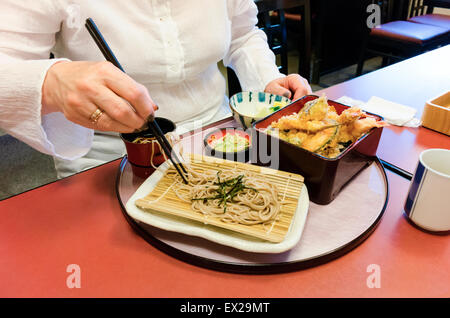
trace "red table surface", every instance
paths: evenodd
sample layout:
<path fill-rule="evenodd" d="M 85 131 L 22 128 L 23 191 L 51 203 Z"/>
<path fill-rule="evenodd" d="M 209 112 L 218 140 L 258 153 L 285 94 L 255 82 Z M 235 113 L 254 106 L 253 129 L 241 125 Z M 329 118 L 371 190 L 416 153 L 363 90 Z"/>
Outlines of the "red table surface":
<path fill-rule="evenodd" d="M 377 96 L 387 100 L 415 108 L 417 112 L 416 117 L 420 119 L 426 102 L 444 93 L 450 89 L 450 45 L 441 48 L 398 63 L 317 92 L 320 96 L 324 92 L 331 100 L 346 96 L 366 102 L 373 96 Z M 394 126 L 384 128 L 377 153 L 380 158 L 413 174 L 420 154 L 424 149 L 437 148 L 450 149 L 450 136 L 422 127 L 416 128 L 409 128 Z"/>
<path fill-rule="evenodd" d="M 402 209 L 409 182 L 394 174 L 388 173 L 390 185 L 390 200 L 383 219 L 372 235 L 361 245 L 347 254 L 331 262 L 312 268 L 295 272 L 267 275 L 251 275 L 224 273 L 199 267 L 185 263 L 165 254 L 152 246 L 134 232 L 123 216 L 116 196 L 114 186 L 119 160 L 36 189 L 0 202 L 0 297 L 274 297 L 450 297 L 450 247 L 448 237 L 425 233 L 409 224 L 403 214 Z M 69 264 L 78 264 L 81 270 L 81 288 L 67 288 L 66 280 L 70 274 L 66 270 Z M 381 288 L 368 288 L 367 279 L 373 272 L 366 272 L 371 263 L 380 267 Z"/>

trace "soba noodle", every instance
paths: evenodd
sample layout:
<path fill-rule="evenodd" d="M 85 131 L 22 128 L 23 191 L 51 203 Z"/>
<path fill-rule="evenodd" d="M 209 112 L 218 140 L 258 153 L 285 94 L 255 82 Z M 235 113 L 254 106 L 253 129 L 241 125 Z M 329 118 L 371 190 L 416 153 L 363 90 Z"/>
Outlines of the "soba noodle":
<path fill-rule="evenodd" d="M 155 170 L 158 168 L 153 162 L 154 157 L 155 153 L 155 145 L 156 143 L 159 149 L 159 151 L 163 156 L 165 161 L 166 160 L 168 159 L 166 155 L 162 150 L 159 144 L 154 137 L 138 137 L 134 139 L 132 143 L 141 144 L 147 144 L 151 143 L 151 147 L 150 163 L 151 167 L 155 169 Z"/>
<path fill-rule="evenodd" d="M 180 176 L 174 173 L 175 181 L 173 185 L 174 190 L 177 197 L 186 202 L 190 202 L 193 210 L 208 216 L 218 217 L 221 221 L 229 223 L 236 223 L 248 225 L 261 224 L 266 224 L 275 220 L 280 210 L 281 205 L 278 199 L 278 191 L 276 186 L 259 178 L 247 171 L 228 170 L 222 171 L 204 171 L 200 172 L 189 168 L 187 173 L 188 184 L 184 184 Z"/>
<path fill-rule="evenodd" d="M 140 144 L 144 144 L 151 143 L 155 141 L 155 138 L 153 137 L 139 137 L 135 138 L 132 142 L 133 143 Z"/>

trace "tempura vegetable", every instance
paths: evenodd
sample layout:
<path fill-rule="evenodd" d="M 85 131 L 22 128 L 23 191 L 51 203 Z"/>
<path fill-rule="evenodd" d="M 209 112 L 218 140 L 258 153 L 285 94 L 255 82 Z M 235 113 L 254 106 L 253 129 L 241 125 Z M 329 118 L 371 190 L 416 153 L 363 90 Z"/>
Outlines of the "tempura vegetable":
<path fill-rule="evenodd" d="M 274 122 L 268 127 L 267 132 L 295 145 L 328 158 L 333 158 L 339 155 L 343 150 L 372 129 L 376 127 L 382 127 L 387 125 L 384 121 L 380 121 L 366 113 L 357 107 L 351 107 L 338 114 L 333 106 L 328 105 L 327 97 L 323 96 L 305 104 L 301 111 L 296 114 L 285 116 Z"/>

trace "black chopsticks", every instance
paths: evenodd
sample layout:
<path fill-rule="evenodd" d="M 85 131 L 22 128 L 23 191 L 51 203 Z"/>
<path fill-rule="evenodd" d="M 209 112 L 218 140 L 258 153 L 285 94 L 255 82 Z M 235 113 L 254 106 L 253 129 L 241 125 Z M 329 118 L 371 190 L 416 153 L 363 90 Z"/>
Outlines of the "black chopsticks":
<path fill-rule="evenodd" d="M 91 18 L 88 18 L 85 25 L 88 31 L 107 61 L 111 62 L 111 63 L 117 67 L 122 71 L 125 73 L 124 69 L 123 68 L 117 59 L 112 51 L 101 33 L 95 23 Z"/>
<path fill-rule="evenodd" d="M 186 170 L 176 154 L 173 150 L 170 144 L 159 126 L 154 120 L 151 120 L 147 123 L 150 129 L 163 149 L 164 152 L 172 163 L 186 185 L 188 183 L 184 175 L 180 170 L 187 174 Z M 106 59 L 125 73 L 123 68 L 117 59 L 102 35 L 95 23 L 91 18 L 88 18 L 85 25 L 90 34 Z"/>

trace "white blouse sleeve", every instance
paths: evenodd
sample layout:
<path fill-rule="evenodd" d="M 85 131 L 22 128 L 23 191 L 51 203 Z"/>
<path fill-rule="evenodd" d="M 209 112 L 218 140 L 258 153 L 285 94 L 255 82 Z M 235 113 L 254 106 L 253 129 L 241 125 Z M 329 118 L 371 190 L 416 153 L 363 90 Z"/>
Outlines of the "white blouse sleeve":
<path fill-rule="evenodd" d="M 93 137 L 93 131 L 75 124 L 67 120 L 62 113 L 52 113 L 41 117 L 42 86 L 48 69 L 62 59 L 49 59 L 50 52 L 55 43 L 55 34 L 59 31 L 60 25 L 64 18 L 64 11 L 56 5 L 60 1 L 42 0 L 37 1 L 31 0 L 17 1 L 13 0 L 2 0 L 0 12 L 0 126 L 2 130 L 29 145 L 39 151 L 62 159 L 73 160 L 86 154 L 91 146 Z"/>
<path fill-rule="evenodd" d="M 284 74 L 280 73 L 275 61 L 275 56 L 268 46 L 266 34 L 256 26 L 257 22 L 257 8 L 253 0 L 228 0 L 229 17 L 231 21 L 231 43 L 229 51 L 224 59 L 224 64 L 232 68 L 236 73 L 240 81 L 241 87 L 244 91 L 256 90 L 263 91 L 268 83 L 277 78 L 285 76 Z"/>

